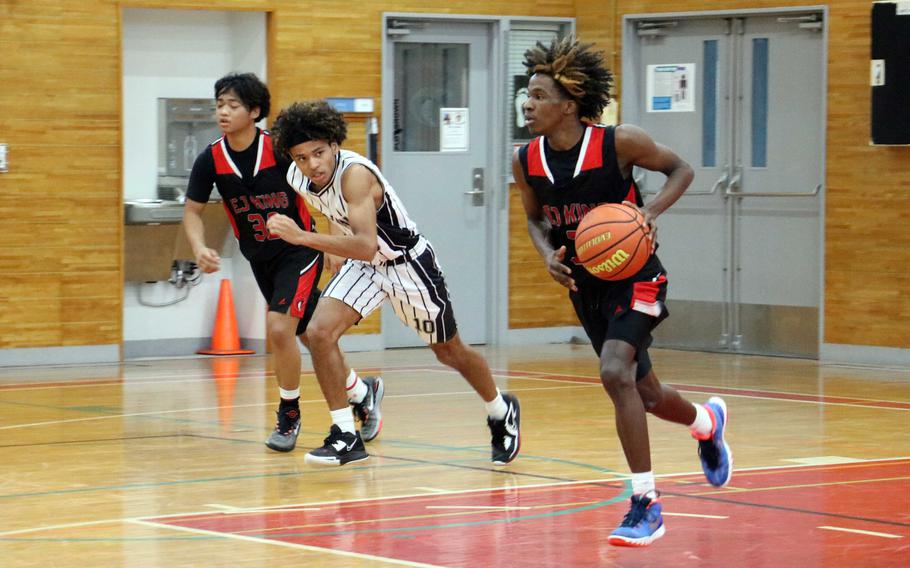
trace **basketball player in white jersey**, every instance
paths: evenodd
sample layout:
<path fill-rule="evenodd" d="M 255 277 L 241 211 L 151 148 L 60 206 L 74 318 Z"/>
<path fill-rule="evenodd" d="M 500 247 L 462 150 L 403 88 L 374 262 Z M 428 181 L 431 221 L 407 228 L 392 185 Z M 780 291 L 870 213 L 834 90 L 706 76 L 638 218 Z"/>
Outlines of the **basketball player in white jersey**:
<path fill-rule="evenodd" d="M 323 101 L 296 103 L 280 112 L 273 129 L 279 152 L 286 153 L 293 161 L 286 177 L 293 188 L 332 222 L 334 234 L 320 234 L 304 231 L 289 217 L 278 214 L 268 219 L 268 231 L 289 242 L 347 259 L 325 289 L 306 331 L 317 377 L 334 422 L 323 446 L 308 453 L 305 462 L 320 465 L 342 465 L 368 458 L 345 394 L 346 368 L 337 342 L 343 333 L 389 300 L 401 320 L 427 342 L 440 362 L 457 370 L 484 400 L 492 437 L 492 462 L 501 465 L 516 459 L 520 446 L 520 410 L 517 397 L 499 393 L 485 359 L 459 339 L 447 286 L 431 245 L 417 229 L 394 190 L 375 164 L 359 154 L 339 148 L 348 131 L 342 115 Z"/>

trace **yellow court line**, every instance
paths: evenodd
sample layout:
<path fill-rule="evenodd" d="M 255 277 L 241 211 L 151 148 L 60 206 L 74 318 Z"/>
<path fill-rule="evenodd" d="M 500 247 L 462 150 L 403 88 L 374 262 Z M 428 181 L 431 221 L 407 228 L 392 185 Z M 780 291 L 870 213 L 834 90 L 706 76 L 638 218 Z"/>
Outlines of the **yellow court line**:
<path fill-rule="evenodd" d="M 852 480 L 810 484 L 801 484 L 787 485 L 759 488 L 735 488 L 727 487 L 720 490 L 696 493 L 690 494 L 699 496 L 708 495 L 720 495 L 728 493 L 748 493 L 770 491 L 774 490 L 795 489 L 817 487 L 870 483 L 894 481 L 901 481 L 910 480 L 910 477 L 894 477 L 892 478 L 883 478 L 863 480 Z M 726 491 L 730 489 L 734 491 Z"/>
<path fill-rule="evenodd" d="M 842 527 L 828 526 L 820 526 L 817 528 L 821 529 L 859 534 L 879 537 L 896 539 L 897 538 L 903 538 L 903 536 L 889 533 L 885 533 L 855 529 L 851 529 Z"/>

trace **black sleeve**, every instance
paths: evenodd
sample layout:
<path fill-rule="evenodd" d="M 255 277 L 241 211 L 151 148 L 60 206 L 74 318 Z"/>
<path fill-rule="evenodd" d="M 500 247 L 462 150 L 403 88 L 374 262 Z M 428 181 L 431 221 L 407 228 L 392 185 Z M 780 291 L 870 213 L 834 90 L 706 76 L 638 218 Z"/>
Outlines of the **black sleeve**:
<path fill-rule="evenodd" d="M 212 156 L 211 149 L 207 147 L 196 159 L 192 168 L 186 192 L 186 197 L 194 201 L 202 203 L 208 202 L 216 178 L 214 160 Z"/>

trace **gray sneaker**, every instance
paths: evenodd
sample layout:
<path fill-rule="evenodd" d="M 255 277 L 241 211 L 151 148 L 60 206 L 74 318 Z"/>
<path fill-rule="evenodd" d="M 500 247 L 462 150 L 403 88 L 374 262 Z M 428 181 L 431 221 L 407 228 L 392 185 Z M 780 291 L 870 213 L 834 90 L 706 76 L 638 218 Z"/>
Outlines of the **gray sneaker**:
<path fill-rule="evenodd" d="M 281 452 L 288 452 L 294 449 L 300 429 L 300 413 L 299 409 L 295 408 L 284 412 L 276 412 L 278 418 L 275 428 L 265 443 L 270 449 Z"/>
<path fill-rule="evenodd" d="M 382 377 L 367 377 L 360 379 L 368 386 L 368 391 L 362 402 L 358 403 L 351 403 L 356 417 L 361 421 L 361 426 L 360 433 L 364 442 L 368 442 L 377 437 L 381 430 L 382 426 L 381 408 L 380 407 L 384 392 L 384 387 Z"/>

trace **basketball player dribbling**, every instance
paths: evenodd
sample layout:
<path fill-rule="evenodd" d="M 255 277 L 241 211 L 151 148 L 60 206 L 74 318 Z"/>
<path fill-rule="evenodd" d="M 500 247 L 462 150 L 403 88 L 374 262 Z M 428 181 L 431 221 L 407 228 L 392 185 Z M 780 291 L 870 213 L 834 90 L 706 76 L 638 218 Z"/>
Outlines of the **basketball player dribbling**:
<path fill-rule="evenodd" d="M 428 344 L 440 362 L 457 370 L 484 400 L 491 434 L 493 464 L 505 464 L 514 460 L 520 450 L 520 410 L 517 397 L 499 392 L 484 358 L 460 339 L 444 277 L 432 247 L 410 218 L 397 194 L 376 165 L 361 155 L 340 148 L 348 130 L 342 115 L 323 101 L 296 103 L 281 111 L 274 126 L 279 151 L 294 160 L 287 177 L 291 186 L 332 222 L 334 234 L 325 235 L 307 232 L 285 214 L 269 217 L 268 230 L 286 241 L 348 259 L 327 285 L 306 331 L 317 377 L 330 411 L 333 423 L 323 446 L 307 453 L 307 463 L 338 466 L 368 458 L 345 399 L 344 378 L 346 372 L 337 342 L 343 333 L 389 300 L 399 318 Z"/>
<path fill-rule="evenodd" d="M 317 285 L 323 266 L 323 255 L 315 249 L 290 245 L 266 232 L 267 216 L 282 213 L 303 230 L 316 230 L 304 201 L 286 184 L 285 173 L 290 164 L 287 158 L 275 159 L 270 133 L 255 126 L 257 122 L 267 117 L 270 109 L 270 94 L 265 84 L 251 73 L 225 75 L 214 84 L 216 117 L 223 136 L 209 145 L 198 155 L 191 170 L 183 216 L 183 226 L 199 267 L 208 274 L 220 270 L 220 255 L 206 244 L 202 215 L 214 184 L 219 192 L 244 256 L 249 262 L 256 281 L 268 305 L 266 323 L 273 350 L 273 361 L 280 394 L 276 425 L 265 444 L 274 451 L 289 452 L 295 447 L 301 421 L 299 409 L 301 358 L 296 336 L 306 345 L 305 329 L 314 311 L 320 292 Z M 382 377 L 360 377 L 344 363 L 352 388 L 348 389 L 349 401 L 362 423 L 363 436 L 368 441 L 377 436 L 381 427 L 380 405 L 383 394 Z"/>
<path fill-rule="evenodd" d="M 594 125 L 609 102 L 612 75 L 604 66 L 602 54 L 568 36 L 547 46 L 540 43 L 525 53 L 529 97 L 522 107 L 527 128 L 536 138 L 515 152 L 512 163 L 514 179 L 520 190 L 530 237 L 553 278 L 569 290 L 569 298 L 600 360 L 600 379 L 614 406 L 617 432 L 631 472 L 631 508 L 608 541 L 617 546 L 647 546 L 665 533 L 651 462 L 646 412 L 665 420 L 688 426 L 698 442 L 700 459 L 707 479 L 714 486 L 726 485 L 732 473 L 732 455 L 723 437 L 728 417 L 724 400 L 712 396 L 704 406 L 690 403 L 675 390 L 659 382 L 648 355 L 652 331 L 668 314 L 665 306 L 667 275 L 654 252 L 638 274 L 616 282 L 597 279 L 576 263 L 573 236 L 584 212 L 602 203 L 626 203 L 640 209 L 653 237 L 656 233 L 655 219 L 682 196 L 693 178 L 693 169 L 670 149 L 654 142 L 642 129 L 631 125 L 604 127 Z M 646 206 L 631 176 L 633 165 L 663 173 L 668 177 L 661 191 Z"/>

